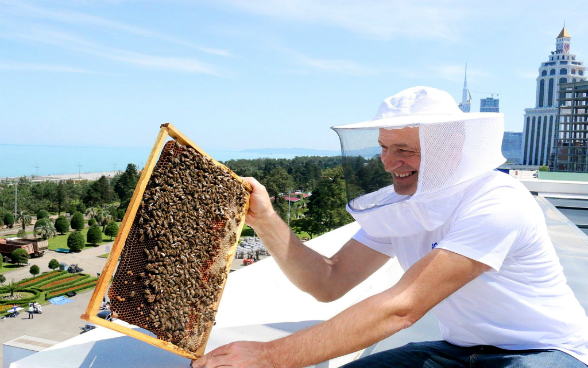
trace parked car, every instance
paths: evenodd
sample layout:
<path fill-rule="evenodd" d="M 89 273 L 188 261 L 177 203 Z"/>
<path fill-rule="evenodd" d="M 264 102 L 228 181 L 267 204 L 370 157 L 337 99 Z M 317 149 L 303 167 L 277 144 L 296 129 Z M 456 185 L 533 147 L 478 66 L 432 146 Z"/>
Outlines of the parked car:
<path fill-rule="evenodd" d="M 73 264 L 69 266 L 67 270 L 70 273 L 78 273 L 83 271 L 82 267 L 81 269 L 77 264 Z"/>

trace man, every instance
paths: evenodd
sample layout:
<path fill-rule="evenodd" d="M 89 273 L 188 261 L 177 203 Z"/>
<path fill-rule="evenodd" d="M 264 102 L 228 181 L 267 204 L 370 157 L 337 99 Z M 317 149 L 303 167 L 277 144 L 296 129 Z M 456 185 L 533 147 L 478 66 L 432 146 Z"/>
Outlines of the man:
<path fill-rule="evenodd" d="M 378 141 L 385 170 L 393 175 L 394 184 L 350 201 L 347 209 L 362 227 L 333 257 L 324 257 L 304 246 L 273 210 L 265 188 L 253 179 L 248 179 L 253 188 L 247 222 L 257 233 L 287 277 L 298 287 L 323 302 L 336 300 L 371 275 L 391 257 L 397 257 L 406 274 L 393 287 L 356 304 L 330 320 L 284 338 L 267 343 L 239 342 L 218 348 L 193 363 L 193 367 L 304 367 L 365 348 L 413 324 L 430 310 L 439 320 L 443 341 L 414 343 L 349 363 L 350 367 L 584 367 L 588 359 L 588 318 L 568 286 L 547 232 L 542 212 L 528 191 L 514 179 L 492 170 L 504 162 L 500 149 L 503 127 L 502 114 L 463 114 L 448 93 L 427 87 L 414 87 L 386 99 L 373 121 L 333 128 L 339 133 L 345 155 L 365 149 L 361 142 Z"/>

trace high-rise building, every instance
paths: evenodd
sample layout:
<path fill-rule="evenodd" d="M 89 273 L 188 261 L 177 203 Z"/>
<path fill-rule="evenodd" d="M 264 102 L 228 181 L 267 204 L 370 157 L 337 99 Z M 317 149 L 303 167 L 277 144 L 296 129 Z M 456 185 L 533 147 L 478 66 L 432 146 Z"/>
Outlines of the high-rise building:
<path fill-rule="evenodd" d="M 498 113 L 499 111 L 499 99 L 494 99 L 493 97 L 491 98 L 480 99 L 480 112 L 493 112 Z"/>
<path fill-rule="evenodd" d="M 523 133 L 519 132 L 504 132 L 503 140 L 502 145 L 502 152 L 503 156 L 507 159 L 507 164 L 520 164 L 521 159 L 521 155 L 522 139 Z"/>
<path fill-rule="evenodd" d="M 550 170 L 555 171 L 578 172 L 588 173 L 588 82 L 574 82 L 560 85 L 558 96 L 558 104 L 559 110 L 556 129 L 553 158 L 550 162 Z"/>
<path fill-rule="evenodd" d="M 468 113 L 470 112 L 471 104 L 471 96 L 467 87 L 467 63 L 465 67 L 464 85 L 462 93 L 462 99 L 461 103 L 458 104 L 458 106 L 463 112 Z"/>
<path fill-rule="evenodd" d="M 556 50 L 552 51 L 548 61 L 541 63 L 537 79 L 536 98 L 535 108 L 525 108 L 523 136 L 523 151 L 522 164 L 529 165 L 546 165 L 551 160 L 558 112 L 557 101 L 557 94 L 559 84 L 586 80 L 584 63 L 576 60 L 576 55 L 570 53 L 570 36 L 564 27 L 556 39 Z"/>

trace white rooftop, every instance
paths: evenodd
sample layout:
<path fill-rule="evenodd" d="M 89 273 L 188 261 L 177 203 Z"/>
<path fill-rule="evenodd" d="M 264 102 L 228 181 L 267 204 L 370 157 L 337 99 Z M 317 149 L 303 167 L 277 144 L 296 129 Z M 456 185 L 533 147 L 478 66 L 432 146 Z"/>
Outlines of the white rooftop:
<path fill-rule="evenodd" d="M 402 270 L 394 258 L 369 278 L 338 301 L 326 304 L 317 302 L 310 296 L 298 290 L 282 273 L 271 257 L 247 267 L 230 274 L 217 315 L 217 324 L 213 330 L 207 347 L 208 351 L 222 345 L 239 340 L 267 341 L 282 337 L 321 321 L 328 319 L 357 302 L 390 287 L 402 276 Z M 99 327 L 94 330 L 61 343 L 12 364 L 11 368 L 54 367 L 90 367 L 94 368 L 131 366 L 152 367 L 188 367 L 189 360 L 113 331 Z M 588 237 L 551 204 L 546 199 L 539 196 L 537 200 L 545 215 L 549 232 L 561 261 L 569 284 L 586 310 L 588 306 L 588 285 L 585 281 L 585 271 L 588 267 Z M 360 357 L 415 341 L 434 340 L 440 338 L 437 321 L 429 314 L 413 326 L 364 350 L 317 365 L 322 368 L 335 368 Z M 307 242 L 307 245 L 325 255 L 332 255 L 357 231 L 358 225 L 353 223 Z"/>

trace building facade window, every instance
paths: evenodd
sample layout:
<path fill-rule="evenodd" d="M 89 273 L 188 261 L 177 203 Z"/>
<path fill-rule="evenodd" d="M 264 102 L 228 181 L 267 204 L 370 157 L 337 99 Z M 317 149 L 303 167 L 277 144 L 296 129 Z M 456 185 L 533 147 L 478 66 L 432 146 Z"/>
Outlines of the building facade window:
<path fill-rule="evenodd" d="M 555 75 L 556 74 L 556 70 L 555 69 L 551 69 L 550 71 L 550 75 Z"/>
<path fill-rule="evenodd" d="M 545 159 L 545 154 L 547 150 L 547 129 L 547 117 L 546 115 L 543 119 L 541 139 L 540 153 L 538 165 L 544 165 L 546 164 Z"/>
<path fill-rule="evenodd" d="M 544 99 L 545 85 L 545 81 L 543 78 L 540 82 L 539 91 L 539 107 L 543 107 L 544 105 Z"/>
<path fill-rule="evenodd" d="M 537 117 L 537 123 L 534 130 L 535 132 L 535 140 L 534 156 L 533 164 L 535 165 L 539 164 L 539 157 L 540 145 L 539 147 L 540 139 L 541 119 L 541 117 Z"/>
<path fill-rule="evenodd" d="M 583 74 L 584 76 L 584 72 L 581 70 L 579 70 L 578 74 L 582 76 Z"/>
<path fill-rule="evenodd" d="M 559 83 L 567 83 L 567 78 L 560 78 L 559 81 Z"/>
<path fill-rule="evenodd" d="M 576 73 L 576 69 L 572 69 L 571 71 L 572 72 L 570 73 L 575 75 Z"/>
<path fill-rule="evenodd" d="M 530 128 L 531 130 L 530 123 L 530 117 L 527 117 L 526 121 L 525 130 L 525 141 L 523 157 L 523 164 L 528 164 L 528 160 L 527 156 L 528 152 L 528 148 L 530 141 L 529 139 L 530 135 Z"/>
<path fill-rule="evenodd" d="M 552 78 L 549 79 L 548 92 L 548 106 L 551 107 L 553 106 L 554 88 L 554 79 Z"/>
<path fill-rule="evenodd" d="M 542 76 L 546 76 L 547 74 L 547 70 L 543 70 L 541 74 Z"/>
<path fill-rule="evenodd" d="M 567 75 L 567 69 L 563 68 L 561 69 L 560 70 L 560 75 Z"/>

